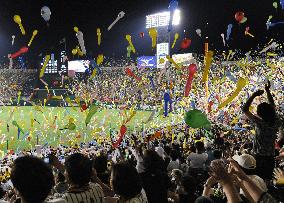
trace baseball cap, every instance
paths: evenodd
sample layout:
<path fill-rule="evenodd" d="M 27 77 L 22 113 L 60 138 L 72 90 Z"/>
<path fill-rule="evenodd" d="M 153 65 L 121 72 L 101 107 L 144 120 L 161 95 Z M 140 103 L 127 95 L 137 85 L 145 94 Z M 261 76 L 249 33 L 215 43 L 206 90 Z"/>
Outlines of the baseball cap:
<path fill-rule="evenodd" d="M 249 169 L 255 169 L 256 167 L 256 161 L 254 157 L 248 154 L 244 154 L 240 155 L 236 155 L 232 157 L 242 168 Z"/>

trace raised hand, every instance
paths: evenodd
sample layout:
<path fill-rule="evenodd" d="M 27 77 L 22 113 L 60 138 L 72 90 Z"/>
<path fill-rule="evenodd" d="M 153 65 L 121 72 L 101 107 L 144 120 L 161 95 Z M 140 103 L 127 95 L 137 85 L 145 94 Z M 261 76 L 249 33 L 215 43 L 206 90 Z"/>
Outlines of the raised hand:
<path fill-rule="evenodd" d="M 211 162 L 210 167 L 210 171 L 209 173 L 211 177 L 212 177 L 218 182 L 222 185 L 223 184 L 230 182 L 231 180 L 230 176 L 225 166 L 225 163 L 221 160 L 215 160 Z"/>
<path fill-rule="evenodd" d="M 268 91 L 270 89 L 271 85 L 270 81 L 268 80 L 266 85 L 265 83 L 265 90 Z"/>
<path fill-rule="evenodd" d="M 252 94 L 255 96 L 261 96 L 264 92 L 264 90 L 258 90 Z"/>
<path fill-rule="evenodd" d="M 282 184 L 280 185 L 284 184 L 284 171 L 279 168 L 274 169 L 274 173 L 273 171 L 275 181 L 273 182 L 276 184 Z"/>

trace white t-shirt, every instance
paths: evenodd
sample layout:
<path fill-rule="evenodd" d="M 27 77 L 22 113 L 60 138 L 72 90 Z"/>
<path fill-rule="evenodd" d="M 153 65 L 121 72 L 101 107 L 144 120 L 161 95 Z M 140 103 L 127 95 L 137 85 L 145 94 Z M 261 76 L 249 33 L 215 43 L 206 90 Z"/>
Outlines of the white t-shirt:
<path fill-rule="evenodd" d="M 267 188 L 266 184 L 262 178 L 256 175 L 248 175 L 249 178 L 260 188 L 263 192 L 267 192 Z M 240 194 L 244 194 L 243 190 L 241 188 L 240 190 Z"/>
<path fill-rule="evenodd" d="M 205 163 L 208 158 L 208 154 L 206 153 L 199 154 L 197 153 L 192 152 L 188 157 L 188 160 L 190 168 L 203 168 L 205 167 Z"/>

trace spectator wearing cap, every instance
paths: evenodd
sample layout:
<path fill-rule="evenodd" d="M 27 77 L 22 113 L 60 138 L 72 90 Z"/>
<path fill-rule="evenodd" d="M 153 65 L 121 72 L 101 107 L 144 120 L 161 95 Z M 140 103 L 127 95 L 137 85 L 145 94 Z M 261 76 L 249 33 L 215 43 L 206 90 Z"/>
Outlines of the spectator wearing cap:
<path fill-rule="evenodd" d="M 248 154 L 242 154 L 241 156 L 237 155 L 233 156 L 233 158 L 238 164 L 248 177 L 250 179 L 264 192 L 267 192 L 267 188 L 266 184 L 262 178 L 257 175 L 256 174 L 256 161 L 254 157 Z M 240 192 L 240 194 L 242 194 L 249 198 L 246 193 L 246 192 L 241 189 Z"/>

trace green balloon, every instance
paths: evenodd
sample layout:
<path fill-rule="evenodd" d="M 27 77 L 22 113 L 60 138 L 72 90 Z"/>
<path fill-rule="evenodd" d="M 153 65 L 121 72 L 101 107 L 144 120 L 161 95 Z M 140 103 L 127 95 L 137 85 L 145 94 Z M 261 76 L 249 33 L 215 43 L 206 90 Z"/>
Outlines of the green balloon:
<path fill-rule="evenodd" d="M 127 52 L 131 52 L 132 50 L 131 46 L 127 46 Z"/>
<path fill-rule="evenodd" d="M 20 130 L 20 133 L 21 131 L 24 135 L 24 132 L 22 128 L 21 129 L 19 125 L 15 120 L 11 122 L 13 123 L 12 124 Z"/>
<path fill-rule="evenodd" d="M 211 125 L 210 121 L 208 120 L 206 115 L 199 110 L 196 109 L 188 111 L 185 115 L 185 117 L 184 119 L 186 124 L 191 127 L 194 128 L 201 128 L 210 129 Z"/>
<path fill-rule="evenodd" d="M 128 58 L 131 57 L 131 52 L 132 50 L 131 46 L 127 46 L 127 56 Z"/>
<path fill-rule="evenodd" d="M 75 130 L 76 129 L 76 125 L 74 123 L 70 123 L 69 125 L 68 123 L 68 129 L 71 130 Z"/>
<path fill-rule="evenodd" d="M 86 118 L 85 122 L 86 126 L 90 123 L 92 117 L 98 110 L 98 106 L 94 104 L 92 104 L 89 109 L 89 112 Z"/>

